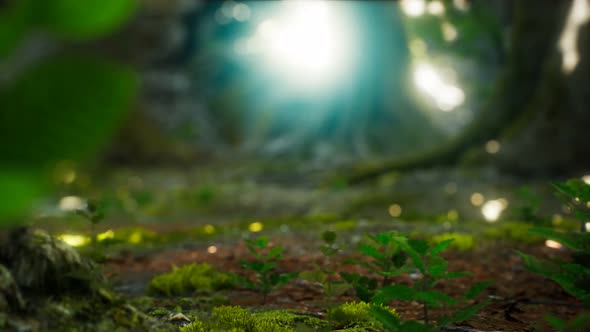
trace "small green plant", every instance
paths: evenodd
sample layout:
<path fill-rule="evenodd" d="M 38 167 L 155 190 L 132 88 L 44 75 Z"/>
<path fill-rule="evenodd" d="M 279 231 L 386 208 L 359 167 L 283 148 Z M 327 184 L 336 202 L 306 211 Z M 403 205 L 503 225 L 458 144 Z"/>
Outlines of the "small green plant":
<path fill-rule="evenodd" d="M 341 280 L 334 280 L 337 273 L 335 263 L 332 258 L 335 255 L 340 252 L 340 248 L 335 244 L 337 237 L 336 233 L 331 231 L 326 231 L 321 235 L 324 242 L 320 247 L 320 250 L 326 258 L 326 263 L 321 267 L 314 263 L 314 270 L 310 271 L 305 271 L 300 274 L 301 278 L 314 282 L 320 283 L 322 287 L 327 303 L 330 304 L 339 296 L 345 292 L 350 288 L 349 284 Z"/>
<path fill-rule="evenodd" d="M 356 274 L 341 273 L 344 279 L 350 282 L 360 296 L 367 298 L 375 305 L 370 308 L 371 313 L 388 329 L 392 331 L 427 331 L 434 330 L 435 326 L 430 325 L 429 307 L 453 306 L 454 310 L 447 314 L 438 317 L 436 326 L 441 326 L 469 318 L 486 305 L 486 301 L 479 303 L 470 304 L 490 283 L 486 281 L 475 284 L 465 293 L 460 301 L 434 289 L 442 280 L 461 277 L 471 275 L 467 272 L 447 272 L 448 263 L 440 254 L 452 244 L 455 239 L 446 239 L 432 245 L 423 240 L 411 239 L 394 231 L 390 231 L 369 236 L 370 243 L 359 246 L 359 250 L 371 258 L 369 262 L 359 261 L 358 264 L 383 277 L 382 286 L 378 288 L 376 279 Z M 402 321 L 396 316 L 378 307 L 395 299 L 406 301 L 417 301 L 422 303 L 424 314 L 424 324 L 416 321 Z M 414 272 L 418 279 L 411 287 L 399 284 L 391 284 L 391 277 Z"/>
<path fill-rule="evenodd" d="M 580 179 L 571 179 L 563 183 L 554 183 L 553 186 L 556 190 L 556 195 L 563 203 L 567 205 L 569 209 L 580 221 L 580 232 L 586 232 L 586 223 L 590 218 L 590 209 L 588 204 L 590 201 L 590 185 Z"/>
<path fill-rule="evenodd" d="M 147 289 L 150 293 L 170 296 L 186 294 L 190 292 L 197 293 L 209 293 L 214 290 L 227 289 L 235 286 L 234 278 L 228 274 L 218 272 L 209 265 L 205 264 L 191 264 L 180 267 L 174 267 L 172 272 L 156 276 L 150 282 Z"/>
<path fill-rule="evenodd" d="M 441 326 L 465 320 L 473 315 L 487 304 L 487 301 L 473 304 L 467 304 L 476 298 L 491 282 L 486 281 L 475 284 L 465 293 L 460 301 L 434 289 L 442 280 L 470 276 L 470 272 L 447 272 L 448 263 L 440 254 L 452 244 L 453 238 L 432 245 L 423 240 L 409 239 L 403 236 L 392 236 L 391 238 L 410 258 L 412 267 L 416 269 L 419 279 L 411 287 L 399 284 L 385 286 L 378 290 L 372 301 L 377 304 L 386 303 L 394 299 L 409 301 L 417 301 L 422 303 L 424 315 L 424 322 L 427 326 L 430 322 L 429 307 L 457 306 L 461 307 L 437 318 L 437 325 Z"/>
<path fill-rule="evenodd" d="M 284 250 L 280 245 L 272 248 L 268 248 L 268 237 L 259 237 L 258 239 L 252 240 L 246 240 L 246 248 L 255 256 L 256 260 L 250 262 L 240 261 L 241 266 L 256 273 L 256 280 L 252 281 L 246 278 L 239 278 L 240 282 L 246 287 L 257 291 L 263 294 L 262 303 L 266 303 L 267 295 L 277 288 L 286 285 L 292 279 L 298 276 L 298 272 L 282 273 L 276 271 L 276 267 L 283 258 L 282 254 Z"/>
<path fill-rule="evenodd" d="M 407 259 L 407 255 L 398 244 L 394 237 L 403 237 L 394 231 L 390 231 L 367 236 L 369 240 L 367 244 L 361 244 L 357 249 L 362 253 L 366 255 L 371 259 L 368 262 L 363 260 L 350 262 L 364 267 L 374 273 L 383 277 L 382 282 L 382 286 L 389 285 L 391 277 L 405 274 L 411 272 L 411 268 L 405 265 Z M 354 273 L 341 272 L 340 274 L 343 279 L 350 284 L 355 291 L 356 295 L 361 301 L 370 302 L 373 297 L 378 286 L 378 279 Z"/>
<path fill-rule="evenodd" d="M 590 219 L 590 215 L 587 211 L 587 204 L 590 199 L 590 186 L 580 179 L 571 179 L 564 183 L 557 183 L 552 186 L 557 190 L 557 195 L 581 221 L 581 232 L 560 232 L 549 228 L 537 227 L 529 229 L 529 233 L 560 243 L 572 251 L 572 261 L 566 261 L 540 259 L 517 251 L 523 260 L 527 269 L 531 272 L 541 275 L 556 282 L 566 291 L 583 302 L 587 308 L 590 304 L 590 233 L 586 232 L 586 220 Z M 587 313 L 583 313 L 570 322 L 566 322 L 557 317 L 551 316 L 545 317 L 549 323 L 560 331 L 586 331 L 590 326 L 590 317 Z"/>
<path fill-rule="evenodd" d="M 539 217 L 539 208 L 541 203 L 541 199 L 532 189 L 527 186 L 523 186 L 516 192 L 518 200 L 513 209 L 516 217 L 526 222 L 530 222 L 534 223 L 538 225 L 544 220 Z"/>

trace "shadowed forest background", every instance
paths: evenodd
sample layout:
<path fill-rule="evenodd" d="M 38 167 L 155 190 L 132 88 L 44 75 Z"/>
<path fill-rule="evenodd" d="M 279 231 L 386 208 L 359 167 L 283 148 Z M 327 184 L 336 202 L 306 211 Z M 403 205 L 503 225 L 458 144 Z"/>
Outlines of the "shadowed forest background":
<path fill-rule="evenodd" d="M 0 331 L 105 331 L 109 330 L 218 331 L 584 331 L 589 327 L 590 279 L 590 213 L 590 60 L 590 1 L 413 0 L 393 1 L 315 1 L 89 0 L 82 2 L 70 0 L 0 0 Z M 468 279 L 437 271 L 470 271 Z M 244 316 L 248 323 L 226 320 L 227 316 Z"/>

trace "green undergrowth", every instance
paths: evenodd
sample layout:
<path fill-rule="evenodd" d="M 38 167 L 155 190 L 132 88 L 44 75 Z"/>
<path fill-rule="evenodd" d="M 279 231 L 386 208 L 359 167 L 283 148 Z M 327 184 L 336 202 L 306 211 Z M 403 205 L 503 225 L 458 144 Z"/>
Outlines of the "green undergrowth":
<path fill-rule="evenodd" d="M 342 331 L 381 331 L 381 325 L 374 317 L 370 310 L 373 305 L 360 301 L 362 302 L 347 302 L 328 310 L 328 318 L 335 330 Z M 388 311 L 392 314 L 399 317 L 395 311 L 395 310 L 381 304 L 380 307 Z"/>
<path fill-rule="evenodd" d="M 229 274 L 216 271 L 214 268 L 207 264 L 192 264 L 179 267 L 173 267 L 173 270 L 169 273 L 162 274 L 155 277 L 151 280 L 148 286 L 148 292 L 154 294 L 171 296 L 192 293 L 206 294 L 216 290 L 233 288 L 235 285 L 235 280 L 233 276 Z"/>
<path fill-rule="evenodd" d="M 373 332 L 382 330 L 382 326 L 370 313 L 371 304 L 360 302 L 343 303 L 329 310 L 327 320 L 302 313 L 286 310 L 253 311 L 237 306 L 222 306 L 214 308 L 211 314 L 198 314 L 191 323 L 181 328 L 181 332 L 204 332 L 229 331 L 252 332 L 264 332 L 271 331 L 284 332 L 319 331 Z M 384 306 L 380 306 L 392 314 L 397 315 L 394 310 Z"/>
<path fill-rule="evenodd" d="M 215 332 L 219 331 L 254 332 L 263 332 L 274 331 L 279 332 L 327 330 L 330 327 L 328 322 L 309 315 L 301 314 L 286 310 L 273 310 L 269 311 L 253 312 L 238 306 L 222 306 L 213 308 L 211 315 L 204 317 L 195 318 L 194 321 L 180 329 L 183 332 Z"/>

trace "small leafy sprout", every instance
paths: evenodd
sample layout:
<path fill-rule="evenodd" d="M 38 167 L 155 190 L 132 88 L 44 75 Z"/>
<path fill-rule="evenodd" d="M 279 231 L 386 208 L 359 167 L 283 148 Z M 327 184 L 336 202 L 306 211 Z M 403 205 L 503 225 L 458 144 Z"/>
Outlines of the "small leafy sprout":
<path fill-rule="evenodd" d="M 326 258 L 326 262 L 323 267 L 321 267 L 314 263 L 314 270 L 310 271 L 305 271 L 300 274 L 300 277 L 309 281 L 321 284 L 326 300 L 326 304 L 331 304 L 336 298 L 344 293 L 350 288 L 350 284 L 340 280 L 334 280 L 336 275 L 336 268 L 332 259 L 333 256 L 340 252 L 340 248 L 335 244 L 337 237 L 336 233 L 331 231 L 326 231 L 322 233 L 322 238 L 325 243 L 320 246 L 320 250 Z"/>
<path fill-rule="evenodd" d="M 530 228 L 530 233 L 543 236 L 551 240 L 559 242 L 573 251 L 573 262 L 568 262 L 556 261 L 536 258 L 517 251 L 523 260 L 527 269 L 531 272 L 539 274 L 558 283 L 564 290 L 582 301 L 587 305 L 590 305 L 590 233 L 563 233 L 547 228 L 539 228 Z"/>
<path fill-rule="evenodd" d="M 298 272 L 284 273 L 280 273 L 275 269 L 278 264 L 283 258 L 282 254 L 284 250 L 282 246 L 278 246 L 268 249 L 268 237 L 260 237 L 254 240 L 246 240 L 246 248 L 255 256 L 256 260 L 250 262 L 240 261 L 241 266 L 256 273 L 256 280 L 252 281 L 246 278 L 239 278 L 240 282 L 246 287 L 262 293 L 263 295 L 262 303 L 266 303 L 267 295 L 277 288 L 286 285 L 289 281 L 297 276 Z"/>
<path fill-rule="evenodd" d="M 590 220 L 590 212 L 588 206 L 588 202 L 590 202 L 590 185 L 580 179 L 571 179 L 564 183 L 554 183 L 553 186 L 556 190 L 556 195 L 563 203 L 567 205 L 574 214 L 581 222 L 580 227 L 580 232 L 586 232 L 586 222 Z"/>
<path fill-rule="evenodd" d="M 87 203 L 85 208 L 76 210 L 76 214 L 80 215 L 90 221 L 93 225 L 98 223 L 105 219 L 104 211 L 104 207 L 94 201 L 89 199 Z"/>
<path fill-rule="evenodd" d="M 365 267 L 370 271 L 383 277 L 382 282 L 382 286 L 389 285 L 391 277 L 409 273 L 413 270 L 409 267 L 405 266 L 407 259 L 407 255 L 397 243 L 393 237 L 402 237 L 395 231 L 379 233 L 374 235 L 368 235 L 369 243 L 360 245 L 357 250 L 371 258 L 369 262 L 363 261 L 348 261 L 351 263 Z M 370 302 L 375 295 L 375 292 L 378 287 L 378 280 L 375 278 L 361 275 L 358 273 L 353 273 L 341 272 L 340 274 L 343 279 L 352 286 L 355 291 L 356 295 L 361 301 Z"/>
<path fill-rule="evenodd" d="M 433 288 L 443 280 L 472 275 L 467 272 L 447 272 L 448 262 L 440 254 L 452 243 L 453 239 L 449 239 L 431 246 L 427 241 L 411 239 L 393 234 L 389 234 L 389 239 L 394 242 L 401 251 L 405 252 L 412 262 L 403 270 L 407 271 L 408 266 L 417 269 L 421 278 L 410 287 L 399 284 L 387 285 L 379 289 L 373 298 L 373 303 L 380 304 L 386 303 L 394 299 L 406 301 L 417 301 L 422 303 L 424 314 L 424 322 L 427 326 L 430 322 L 429 307 L 457 306 L 462 304 L 460 308 L 438 318 L 437 325 L 440 326 L 465 320 L 473 315 L 487 304 L 486 301 L 474 304 L 466 304 L 476 298 L 491 282 L 486 281 L 475 284 L 464 294 L 461 302 Z M 392 326 L 403 326 L 394 322 Z M 378 317 L 385 317 L 377 311 Z"/>

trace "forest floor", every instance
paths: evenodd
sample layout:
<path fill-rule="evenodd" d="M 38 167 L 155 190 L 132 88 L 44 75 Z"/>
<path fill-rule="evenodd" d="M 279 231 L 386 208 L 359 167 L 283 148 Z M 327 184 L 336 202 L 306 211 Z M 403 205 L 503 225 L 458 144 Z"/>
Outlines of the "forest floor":
<path fill-rule="evenodd" d="M 564 258 L 567 253 L 538 244 L 505 243 L 488 244 L 466 251 L 450 250 L 443 256 L 450 262 L 449 271 L 470 271 L 474 276 L 450 280 L 437 289 L 458 299 L 472 283 L 489 280 L 494 283 L 483 293 L 492 303 L 473 317 L 457 325 L 481 331 L 551 331 L 543 319 L 548 313 L 570 320 L 581 311 L 581 303 L 566 293 L 555 283 L 540 276 L 532 274 L 524 269 L 523 263 L 514 250 L 519 250 L 539 257 L 552 258 Z M 172 265 L 179 266 L 195 263 L 208 263 L 220 271 L 243 274 L 247 273 L 238 262 L 251 260 L 252 256 L 241 242 L 215 242 L 216 253 L 211 253 L 208 246 L 193 244 L 195 248 L 171 248 L 136 254 L 128 252 L 118 257 L 108 259 L 105 264 L 105 272 L 113 278 L 119 286 L 119 290 L 133 296 L 139 296 L 145 293 L 149 281 L 153 276 L 170 271 Z M 222 291 L 223 296 L 228 298 L 227 304 L 259 309 L 290 309 L 324 316 L 326 312 L 325 296 L 318 285 L 298 279 L 286 287 L 272 292 L 263 304 L 261 294 L 245 289 Z M 326 261 L 316 248 L 321 244 L 306 234 L 291 233 L 272 237 L 272 244 L 279 244 L 285 248 L 285 260 L 278 267 L 283 272 L 299 272 L 313 269 L 313 262 L 321 266 Z M 423 316 L 422 305 L 416 302 L 394 301 L 391 305 L 403 319 L 422 320 Z M 355 300 L 353 294 L 348 292 L 334 300 L 334 304 Z M 393 283 L 409 285 L 412 281 L 408 275 L 394 278 Z M 174 301 L 162 300 L 160 304 L 172 310 L 176 305 Z M 347 271 L 367 272 L 354 265 L 341 268 Z M 430 314 L 435 316 L 442 312 L 438 310 Z"/>
<path fill-rule="evenodd" d="M 566 293 L 554 282 L 526 270 L 515 250 L 543 258 L 568 258 L 567 250 L 547 247 L 544 240 L 526 233 L 528 228 L 535 225 L 559 225 L 571 228 L 578 227 L 576 222 L 563 213 L 546 181 L 529 181 L 501 175 L 489 170 L 468 171 L 450 170 L 421 171 L 405 174 L 387 174 L 371 184 L 352 186 L 337 184 L 326 188 L 317 186 L 317 181 L 303 181 L 304 176 L 289 177 L 283 165 L 273 169 L 249 169 L 247 165 L 240 168 L 212 168 L 187 175 L 159 170 L 152 173 L 125 171 L 102 182 L 101 196 L 112 211 L 106 221 L 92 227 L 78 217 L 43 217 L 38 223 L 53 234 L 109 234 L 108 241 L 80 248 L 81 252 L 99 252 L 104 271 L 116 292 L 129 299 L 150 298 L 147 310 L 155 308 L 186 312 L 201 307 L 190 294 L 174 297 L 147 295 L 148 283 L 154 276 L 171 271 L 172 267 L 195 263 L 208 263 L 219 271 L 249 275 L 238 262 L 252 260 L 243 240 L 263 235 L 269 237 L 271 246 L 285 247 L 284 259 L 277 268 L 283 272 L 311 271 L 314 263 L 323 266 L 326 262 L 320 250 L 322 232 L 328 230 L 336 232 L 344 250 L 334 259 L 341 262 L 351 257 L 359 258 L 355 247 L 369 234 L 393 230 L 410 233 L 427 240 L 440 236 L 456 239 L 457 244 L 443 253 L 451 271 L 470 271 L 472 276 L 444 281 L 437 289 L 453 297 L 459 297 L 474 283 L 486 280 L 494 282 L 481 296 L 491 303 L 471 318 L 456 325 L 480 331 L 551 331 L 543 318 L 549 313 L 569 320 L 582 311 L 581 303 Z M 285 287 L 272 292 L 263 304 L 261 294 L 245 289 L 217 291 L 223 303 L 257 309 L 287 308 L 324 318 L 328 305 L 319 285 L 296 278 Z M 472 204 L 473 193 L 480 193 L 487 200 L 504 198 L 508 203 L 497 222 L 486 222 L 481 214 L 482 204 Z M 402 318 L 419 320 L 423 318 L 422 305 L 416 302 L 395 301 L 390 304 Z M 334 300 L 335 304 L 356 300 L 349 290 Z M 394 283 L 408 285 L 412 282 L 410 274 L 393 278 Z M 344 265 L 340 269 L 367 274 L 366 270 L 354 265 Z M 324 176 L 312 171 L 306 179 Z M 432 318 L 445 310 L 438 309 L 431 312 Z M 256 231 L 251 228 L 253 223 L 260 224 Z"/>

